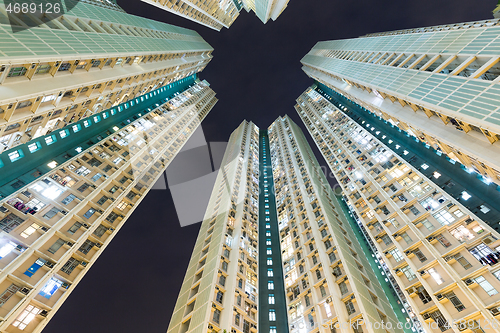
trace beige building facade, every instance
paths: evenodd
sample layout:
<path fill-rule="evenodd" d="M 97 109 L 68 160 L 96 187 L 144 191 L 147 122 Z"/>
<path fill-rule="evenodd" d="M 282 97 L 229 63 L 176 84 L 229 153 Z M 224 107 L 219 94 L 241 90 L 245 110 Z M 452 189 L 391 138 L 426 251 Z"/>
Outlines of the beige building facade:
<path fill-rule="evenodd" d="M 347 108 L 334 105 L 312 86 L 297 99 L 296 109 L 332 171 L 367 237 L 373 246 L 382 265 L 386 267 L 404 294 L 407 309 L 412 318 L 417 319 L 424 332 L 497 332 L 500 301 L 500 269 L 497 258 L 500 247 L 500 234 L 400 156 L 408 151 L 393 151 L 379 140 L 384 136 L 383 131 L 372 128 L 366 123 L 360 124 L 347 115 Z M 437 179 L 440 175 L 435 173 L 433 177 Z"/>
<path fill-rule="evenodd" d="M 0 36 L 5 45 L 0 48 L 0 153 L 21 144 L 66 126 L 72 123 L 203 70 L 211 58 L 212 47 L 193 31 L 127 14 L 117 6 L 105 5 L 97 1 L 81 1 L 68 12 L 56 18 L 47 14 L 40 16 L 33 14 L 9 14 L 2 8 L 0 12 Z M 38 24 L 29 28 L 24 21 Z M 11 25 L 21 31 L 13 32 Z"/>
<path fill-rule="evenodd" d="M 483 21 L 401 30 L 374 34 L 352 39 L 318 42 L 302 60 L 303 69 L 308 76 L 347 96 L 352 100 L 457 161 L 484 177 L 484 181 L 500 184 L 500 103 L 500 54 L 498 50 L 500 24 L 498 18 Z"/>

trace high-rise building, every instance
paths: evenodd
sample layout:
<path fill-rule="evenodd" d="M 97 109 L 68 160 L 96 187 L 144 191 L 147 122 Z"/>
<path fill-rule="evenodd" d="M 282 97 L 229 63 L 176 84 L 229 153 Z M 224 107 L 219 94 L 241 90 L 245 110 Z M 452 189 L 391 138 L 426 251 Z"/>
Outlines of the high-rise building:
<path fill-rule="evenodd" d="M 93 114 L 112 107 L 201 71 L 211 59 L 212 47 L 193 31 L 127 14 L 112 2 L 95 0 L 77 1 L 69 0 L 65 2 L 74 5 L 69 11 L 57 17 L 47 14 L 42 15 L 0 12 L 0 38 L 3 44 L 0 48 L 0 152 L 47 134 Z M 32 0 L 34 5 L 40 0 Z"/>
<path fill-rule="evenodd" d="M 500 54 L 498 47 L 500 40 L 498 19 L 419 28 L 372 34 L 352 39 L 318 42 L 302 60 L 303 68 L 307 75 L 349 98 L 453 159 L 473 171 L 483 176 L 485 181 L 500 184 Z"/>
<path fill-rule="evenodd" d="M 215 94 L 206 82 L 199 80 L 193 75 L 98 113 L 0 154 L 2 178 L 0 209 L 0 295 L 1 332 L 40 332 L 123 225 L 216 102 Z"/>
<path fill-rule="evenodd" d="M 376 255 L 388 278 L 395 281 L 395 289 L 402 293 L 403 304 L 413 320 L 421 323 L 420 328 L 427 332 L 436 332 L 466 331 L 481 332 L 489 327 L 489 323 L 496 323 L 500 298 L 500 238 L 498 222 L 500 215 L 497 206 L 497 197 L 487 203 L 479 201 L 472 193 L 475 189 L 475 184 L 451 193 L 462 182 L 458 177 L 466 178 L 467 173 L 461 169 L 449 169 L 447 165 L 453 166 L 447 159 L 436 160 L 433 156 L 440 157 L 406 133 L 361 107 L 348 104 L 347 98 L 319 83 L 307 89 L 297 100 L 296 109 L 339 183 L 345 198 L 362 231 Z M 474 182 L 487 186 L 474 177 Z M 497 325 L 492 331 L 498 331 Z"/>
<path fill-rule="evenodd" d="M 232 134 L 217 179 L 168 330 L 169 333 L 200 332 L 258 332 L 262 333 L 351 331 L 358 332 L 403 332 L 397 328 L 397 322 L 406 322 L 399 300 L 389 288 L 368 248 L 362 244 L 363 236 L 330 187 L 301 130 L 287 116 L 276 120 L 268 129 L 261 130 L 252 123 L 245 121 Z M 389 324 L 387 330 L 379 328 L 382 321 Z"/>
<path fill-rule="evenodd" d="M 145 2 L 172 13 L 193 21 L 215 30 L 220 31 L 223 27 L 228 28 L 236 19 L 243 8 L 248 12 L 252 10 L 263 23 L 267 23 L 268 19 L 276 20 L 286 7 L 289 0 L 211 0 L 202 2 L 197 0 L 141 0 Z"/>
<path fill-rule="evenodd" d="M 496 7 L 493 11 L 493 14 L 495 18 L 500 18 L 500 0 Z"/>
<path fill-rule="evenodd" d="M 75 3 L 61 16 L 25 14 L 7 16 L 5 10 L 0 12 L 0 97 L 0 181 L 0 332 L 40 332 L 46 325 L 148 192 L 218 100 L 207 82 L 198 79 L 197 74 L 210 61 L 212 48 L 195 32 L 126 14 L 114 3 L 89 0 Z"/>

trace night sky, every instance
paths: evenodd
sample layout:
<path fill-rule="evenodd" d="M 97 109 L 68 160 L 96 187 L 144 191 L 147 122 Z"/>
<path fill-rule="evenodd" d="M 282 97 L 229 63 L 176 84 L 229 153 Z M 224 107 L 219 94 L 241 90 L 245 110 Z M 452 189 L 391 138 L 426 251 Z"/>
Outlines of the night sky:
<path fill-rule="evenodd" d="M 213 59 L 199 76 L 209 81 L 219 100 L 202 125 L 208 142 L 226 142 L 231 132 L 245 119 L 254 121 L 259 127 L 268 127 L 278 116 L 287 114 L 303 128 L 302 124 L 293 107 L 295 100 L 312 82 L 301 70 L 300 60 L 317 41 L 359 37 L 368 33 L 468 21 L 490 19 L 497 0 L 380 0 L 374 1 L 292 0 L 276 22 L 270 21 L 265 25 L 252 13 L 242 12 L 231 27 L 218 32 L 136 0 L 118 0 L 119 5 L 129 13 L 195 30 L 214 48 Z M 166 332 L 198 232 L 200 224 L 181 228 L 175 211 L 170 192 L 156 190 L 149 193 L 47 326 L 43 333 L 82 333 L 135 332 L 162 333 Z M 315 154 L 319 155 L 314 145 Z M 320 163 L 325 164 L 319 156 Z"/>

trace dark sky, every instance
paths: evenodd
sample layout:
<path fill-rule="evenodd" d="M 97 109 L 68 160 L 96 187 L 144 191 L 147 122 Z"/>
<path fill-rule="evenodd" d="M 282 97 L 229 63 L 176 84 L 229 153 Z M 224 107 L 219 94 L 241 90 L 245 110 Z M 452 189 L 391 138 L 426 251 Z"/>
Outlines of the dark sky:
<path fill-rule="evenodd" d="M 313 82 L 301 71 L 300 60 L 317 41 L 357 37 L 368 33 L 433 25 L 477 20 L 490 19 L 497 0 L 359 0 L 355 1 L 319 0 L 292 0 L 276 22 L 271 21 L 264 25 L 254 14 L 243 11 L 231 28 L 217 32 L 136 0 L 118 0 L 119 4 L 129 13 L 196 30 L 214 47 L 213 59 L 199 77 L 209 81 L 219 100 L 204 122 L 203 127 L 208 142 L 227 141 L 231 132 L 245 119 L 254 121 L 259 127 L 266 127 L 280 115 L 289 114 L 296 123 L 302 125 L 293 108 L 295 99 Z M 167 328 L 198 232 L 199 224 L 181 228 L 174 207 L 169 191 L 152 191 L 146 197 L 47 326 L 43 333 L 90 333 L 128 332 L 165 333 Z"/>

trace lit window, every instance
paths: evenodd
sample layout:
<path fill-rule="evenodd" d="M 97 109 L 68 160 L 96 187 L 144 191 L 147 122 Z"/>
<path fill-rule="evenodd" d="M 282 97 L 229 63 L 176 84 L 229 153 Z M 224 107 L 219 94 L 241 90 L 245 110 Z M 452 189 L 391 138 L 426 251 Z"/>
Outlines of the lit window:
<path fill-rule="evenodd" d="M 77 124 L 75 125 L 73 125 L 72 128 L 73 132 L 76 133 L 81 130 L 81 125 Z"/>
<path fill-rule="evenodd" d="M 440 275 L 435 268 L 430 268 L 428 271 L 428 272 L 438 285 L 440 285 L 444 283 L 444 280 Z"/>
<path fill-rule="evenodd" d="M 499 292 L 482 276 L 480 276 L 474 279 L 482 288 L 483 288 L 486 293 L 490 296 L 496 295 Z"/>
<path fill-rule="evenodd" d="M 35 317 L 38 313 L 40 313 L 41 309 L 36 307 L 32 305 L 28 305 L 24 310 L 16 319 L 13 323 L 12 325 L 17 328 L 21 330 L 24 330 L 27 326 Z"/>
<path fill-rule="evenodd" d="M 271 245 L 271 240 L 269 239 L 266 240 L 266 245 Z"/>
<path fill-rule="evenodd" d="M 55 161 L 52 161 L 46 165 L 52 169 L 56 167 L 57 166 L 57 162 Z"/>
<path fill-rule="evenodd" d="M 59 280 L 56 278 L 52 277 L 49 281 L 42 289 L 39 294 L 48 299 L 62 286 L 63 282 Z"/>
<path fill-rule="evenodd" d="M 268 303 L 271 304 L 275 304 L 275 299 L 274 294 L 269 294 L 268 299 Z"/>
<path fill-rule="evenodd" d="M 84 122 L 83 122 L 85 127 L 87 128 L 88 127 L 92 124 L 91 123 L 89 120 L 84 120 Z"/>
<path fill-rule="evenodd" d="M 114 126 L 113 129 L 114 131 L 118 131 L 120 129 L 116 126 Z"/>
<path fill-rule="evenodd" d="M 123 159 L 119 157 L 116 158 L 112 161 L 114 162 L 112 163 L 117 164 L 121 162 L 122 160 L 123 162 Z"/>
<path fill-rule="evenodd" d="M 436 180 L 437 179 L 442 175 L 438 172 L 436 170 L 433 174 L 433 176 Z"/>
<path fill-rule="evenodd" d="M 60 137 L 63 138 L 67 137 L 69 135 L 69 131 L 67 130 L 63 130 L 59 132 Z"/>
<path fill-rule="evenodd" d="M 8 155 L 9 159 L 13 162 L 19 160 L 21 157 L 22 159 L 21 150 L 18 150 L 10 153 L 8 153 Z"/>
<path fill-rule="evenodd" d="M 267 248 L 267 255 L 272 255 L 272 249 L 271 248 Z"/>
<path fill-rule="evenodd" d="M 403 154 L 406 155 L 408 155 L 410 153 L 406 150 L 404 150 Z"/>
<path fill-rule="evenodd" d="M 267 265 L 270 266 L 273 264 L 272 260 L 273 259 L 269 258 L 267 260 Z"/>
<path fill-rule="evenodd" d="M 268 281 L 268 289 L 270 290 L 274 290 L 274 285 L 273 281 Z"/>
<path fill-rule="evenodd" d="M 40 143 L 38 142 L 34 142 L 36 143 L 32 143 L 28 145 L 28 148 L 31 153 L 33 153 L 40 149 L 41 147 Z"/>
<path fill-rule="evenodd" d="M 269 321 L 276 321 L 276 315 L 275 310 L 270 310 L 269 313 Z"/>
<path fill-rule="evenodd" d="M 273 269 L 268 269 L 268 277 L 273 277 Z"/>
<path fill-rule="evenodd" d="M 36 224 L 37 223 L 33 223 L 21 233 L 21 235 L 23 238 L 27 238 L 31 235 L 38 229 L 40 228 L 40 225 Z"/>
<path fill-rule="evenodd" d="M 83 151 L 82 147 L 78 147 L 76 149 L 75 147 L 75 151 L 78 153 L 81 153 Z"/>
<path fill-rule="evenodd" d="M 45 141 L 47 145 L 50 145 L 56 142 L 57 140 L 56 141 L 56 136 L 54 135 L 50 135 L 52 136 L 45 137 Z"/>
<path fill-rule="evenodd" d="M 2 258 L 6 256 L 8 254 L 18 245 L 11 241 L 9 241 L 9 242 L 1 247 L 0 248 L 0 258 Z"/>
<path fill-rule="evenodd" d="M 117 205 L 117 208 L 121 211 L 122 211 L 127 207 L 127 203 L 124 201 L 123 201 Z"/>
<path fill-rule="evenodd" d="M 94 116 L 93 119 L 95 123 L 99 122 L 101 120 L 100 116 Z"/>
<path fill-rule="evenodd" d="M 422 164 L 421 166 L 423 170 L 424 169 L 425 170 L 429 168 L 430 167 L 426 164 Z"/>
<path fill-rule="evenodd" d="M 466 191 L 464 191 L 460 194 L 462 194 L 462 199 L 467 200 L 471 198 L 472 196 Z"/>

